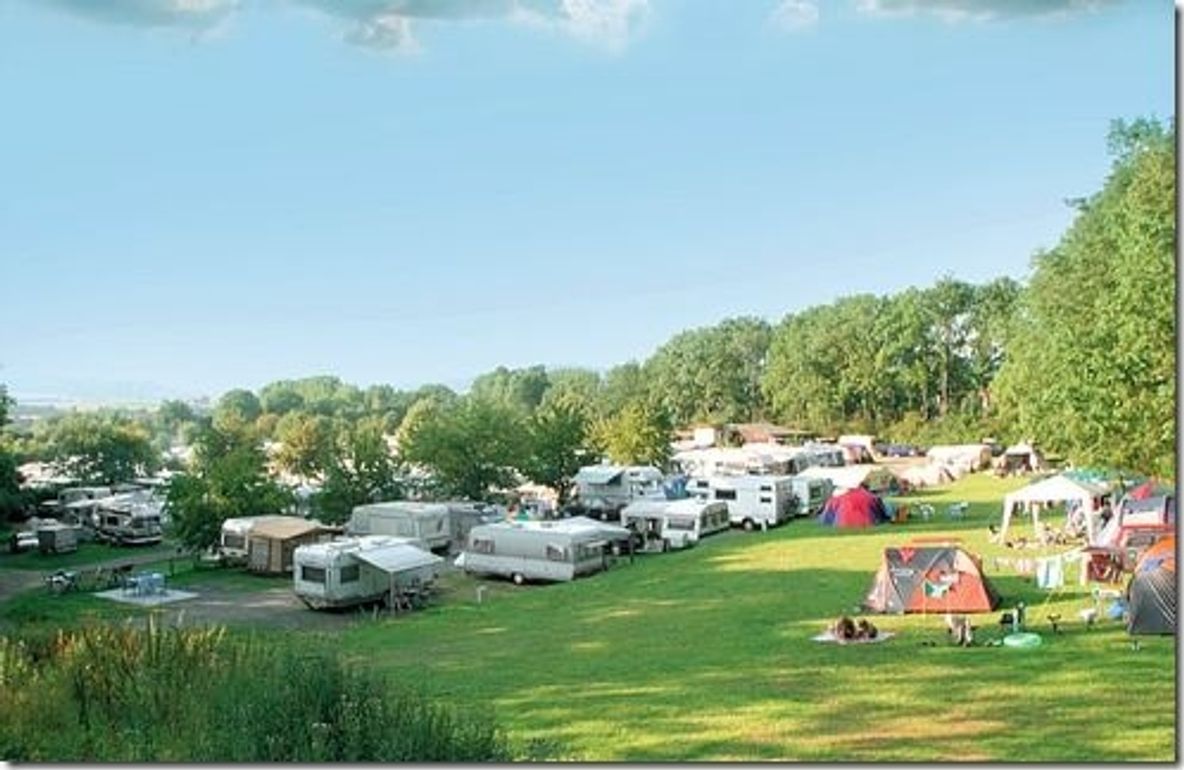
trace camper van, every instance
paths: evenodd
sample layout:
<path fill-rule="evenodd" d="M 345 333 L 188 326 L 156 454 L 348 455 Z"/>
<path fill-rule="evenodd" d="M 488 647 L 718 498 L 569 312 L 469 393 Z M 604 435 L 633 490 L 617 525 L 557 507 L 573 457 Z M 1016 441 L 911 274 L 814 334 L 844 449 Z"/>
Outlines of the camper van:
<path fill-rule="evenodd" d="M 793 487 L 793 477 L 753 475 L 735 476 L 715 475 L 710 477 L 692 479 L 688 487 L 690 494 L 697 499 L 704 501 L 724 501 L 727 505 L 731 523 L 750 531 L 758 527 L 764 528 L 776 526 L 794 516 L 796 505 Z"/>
<path fill-rule="evenodd" d="M 161 542 L 162 536 L 160 509 L 158 505 L 136 501 L 128 496 L 116 496 L 98 502 L 98 508 L 95 514 L 98 539 L 119 545 L 149 545 Z"/>
<path fill-rule="evenodd" d="M 346 526 L 346 535 L 386 535 L 423 540 L 431 551 L 446 550 L 451 542 L 450 503 L 433 503 L 398 501 L 369 504 L 355 507 Z"/>
<path fill-rule="evenodd" d="M 623 508 L 631 502 L 641 499 L 666 499 L 662 486 L 664 476 L 657 468 L 650 466 L 630 466 L 596 465 L 582 467 L 572 480 L 575 486 L 573 502 L 567 507 L 569 511 L 578 514 L 583 514 L 602 519 L 616 519 Z"/>
<path fill-rule="evenodd" d="M 665 551 L 693 546 L 700 538 L 730 528 L 730 521 L 727 505 L 723 502 L 685 499 L 668 501 L 644 500 L 632 503 L 621 511 L 621 525 L 635 533 L 638 549 L 646 552 Z"/>
<path fill-rule="evenodd" d="M 411 539 L 389 536 L 360 536 L 301 546 L 293 550 L 293 585 L 295 593 L 305 604 L 314 609 L 343 607 L 384 600 L 396 593 L 426 590 L 438 578 L 443 559 L 415 545 Z"/>
<path fill-rule="evenodd" d="M 503 576 L 520 585 L 529 580 L 554 581 L 569 581 L 579 576 L 593 573 L 607 568 L 611 546 L 615 543 L 627 543 L 631 536 L 630 530 L 580 516 L 557 520 L 500 522 L 476 526 L 471 529 L 466 547 L 456 560 L 456 565 L 469 573 Z"/>

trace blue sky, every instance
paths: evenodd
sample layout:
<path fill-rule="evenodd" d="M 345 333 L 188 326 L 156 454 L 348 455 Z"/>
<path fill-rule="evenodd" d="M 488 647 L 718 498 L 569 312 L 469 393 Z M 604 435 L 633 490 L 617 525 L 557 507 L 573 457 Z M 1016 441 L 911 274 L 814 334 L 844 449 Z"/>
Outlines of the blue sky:
<path fill-rule="evenodd" d="M 1109 167 L 1104 138 L 1110 119 L 1173 114 L 1173 8 L 1169 2 L 918 0 L 339 0 L 0 0 L 0 75 L 5 139 L 0 145 L 0 248 L 5 289 L 0 307 L 0 378 L 14 394 L 129 399 L 211 394 L 281 378 L 331 372 L 357 384 L 443 382 L 454 387 L 499 364 L 607 366 L 647 356 L 674 332 L 746 313 L 770 318 L 854 292 L 888 293 L 950 274 L 971 281 L 1027 274 L 1033 251 L 1054 245 L 1072 217 L 1063 200 L 1097 190 Z"/>

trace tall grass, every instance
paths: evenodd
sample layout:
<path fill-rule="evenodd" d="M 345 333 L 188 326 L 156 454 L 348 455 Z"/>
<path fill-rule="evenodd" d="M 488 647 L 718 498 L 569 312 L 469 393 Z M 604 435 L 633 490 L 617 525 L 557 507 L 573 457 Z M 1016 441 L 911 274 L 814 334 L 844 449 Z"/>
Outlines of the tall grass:
<path fill-rule="evenodd" d="M 15 761 L 197 762 L 466 761 L 504 761 L 512 758 L 503 737 L 489 719 L 468 711 L 438 705 L 414 691 L 393 686 L 379 673 L 346 666 L 323 645 L 303 643 L 301 649 L 255 637 L 233 637 L 220 628 L 165 628 L 150 617 L 146 628 L 97 624 L 50 635 L 0 638 L 0 758 Z"/>

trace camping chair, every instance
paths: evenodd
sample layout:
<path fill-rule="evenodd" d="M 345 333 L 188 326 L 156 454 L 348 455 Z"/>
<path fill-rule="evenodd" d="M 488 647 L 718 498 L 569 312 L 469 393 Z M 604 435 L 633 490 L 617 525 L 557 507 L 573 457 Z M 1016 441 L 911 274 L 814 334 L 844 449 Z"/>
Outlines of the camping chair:
<path fill-rule="evenodd" d="M 966 502 L 952 503 L 947 509 L 947 514 L 950 519 L 956 519 L 960 520 L 964 518 L 966 511 L 970 504 Z"/>
<path fill-rule="evenodd" d="M 918 506 L 918 511 L 922 519 L 927 522 L 931 519 L 934 514 L 934 509 L 932 505 L 928 504 L 922 504 Z"/>

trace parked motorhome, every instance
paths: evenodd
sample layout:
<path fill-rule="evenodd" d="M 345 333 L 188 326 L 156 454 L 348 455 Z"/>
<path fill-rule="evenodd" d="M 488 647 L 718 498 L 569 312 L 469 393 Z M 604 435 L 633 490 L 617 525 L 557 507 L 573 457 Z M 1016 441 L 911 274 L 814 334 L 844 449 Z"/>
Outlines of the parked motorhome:
<path fill-rule="evenodd" d="M 62 524 L 58 522 L 46 522 L 39 526 L 36 531 L 39 551 L 43 554 L 69 553 L 78 550 L 79 537 L 78 536 L 79 528 Z"/>
<path fill-rule="evenodd" d="M 388 535 L 422 540 L 433 551 L 448 549 L 451 540 L 450 504 L 400 501 L 369 504 L 355 507 L 346 526 L 346 535 Z"/>
<path fill-rule="evenodd" d="M 333 528 L 327 527 L 319 522 L 294 516 L 288 516 L 255 523 L 247 537 L 247 569 L 253 572 L 269 574 L 278 574 L 292 570 L 293 551 L 298 547 L 327 540 L 332 537 Z"/>
<path fill-rule="evenodd" d="M 622 508 L 638 499 L 665 499 L 662 487 L 663 475 L 657 468 L 650 466 L 595 465 L 582 467 L 573 479 L 575 487 L 572 503 L 568 507 L 569 511 L 579 514 L 585 514 L 598 518 L 617 518 Z"/>
<path fill-rule="evenodd" d="M 95 515 L 99 539 L 119 545 L 145 545 L 159 543 L 162 538 L 160 508 L 156 505 L 140 502 L 122 496 L 118 496 L 99 501 Z"/>
<path fill-rule="evenodd" d="M 566 581 L 607 568 L 613 544 L 628 543 L 632 535 L 628 529 L 579 516 L 566 519 L 543 521 L 520 521 L 492 523 L 473 527 L 465 549 L 456 560 L 456 564 L 467 572 L 507 577 L 519 585 L 529 580 Z"/>
<path fill-rule="evenodd" d="M 721 501 L 705 501 L 692 499 L 666 501 L 648 500 L 635 501 L 621 511 L 621 525 L 635 533 L 639 551 L 664 551 L 694 546 L 700 538 L 730 528 L 730 520 L 727 505 Z"/>
<path fill-rule="evenodd" d="M 350 606 L 384 600 L 392 603 L 398 596 L 428 590 L 439 575 L 443 559 L 415 545 L 411 539 L 391 536 L 360 536 L 301 546 L 293 551 L 293 587 L 297 596 L 309 606 L 315 609 Z"/>
<path fill-rule="evenodd" d="M 731 523 L 750 531 L 758 527 L 765 528 L 775 526 L 794 516 L 796 506 L 792 476 L 736 475 L 715 475 L 710 477 L 692 479 L 688 487 L 690 494 L 697 499 L 707 501 L 724 501 L 727 505 Z"/>

